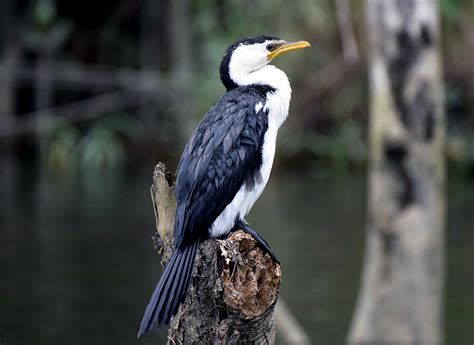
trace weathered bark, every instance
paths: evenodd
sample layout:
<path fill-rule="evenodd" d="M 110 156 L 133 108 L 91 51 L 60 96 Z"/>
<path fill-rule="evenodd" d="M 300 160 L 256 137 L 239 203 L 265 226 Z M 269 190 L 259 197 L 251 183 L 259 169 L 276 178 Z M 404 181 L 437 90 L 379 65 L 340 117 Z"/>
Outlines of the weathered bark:
<path fill-rule="evenodd" d="M 444 183 L 445 177 L 443 156 L 444 124 L 439 48 L 439 23 L 436 0 L 368 0 L 367 8 L 368 28 L 371 47 L 370 80 L 371 102 L 370 132 L 371 162 L 369 178 L 369 198 L 366 254 L 360 292 L 348 340 L 352 344 L 436 344 L 442 342 L 442 293 L 444 273 L 443 263 L 444 251 Z"/>
<path fill-rule="evenodd" d="M 195 261 L 190 285 L 185 302 L 181 305 L 177 314 L 172 318 L 168 333 L 168 344 L 192 343 L 215 344 L 255 343 L 260 344 L 273 344 L 275 339 L 275 326 L 274 307 L 278 298 L 281 273 L 279 264 L 273 262 L 268 254 L 264 254 L 250 235 L 239 230 L 230 235 L 227 240 L 206 240 L 200 245 Z M 176 203 L 174 192 L 174 178 L 161 162 L 155 169 L 151 191 L 156 219 L 157 234 L 155 242 L 166 263 L 172 252 L 172 234 Z"/>

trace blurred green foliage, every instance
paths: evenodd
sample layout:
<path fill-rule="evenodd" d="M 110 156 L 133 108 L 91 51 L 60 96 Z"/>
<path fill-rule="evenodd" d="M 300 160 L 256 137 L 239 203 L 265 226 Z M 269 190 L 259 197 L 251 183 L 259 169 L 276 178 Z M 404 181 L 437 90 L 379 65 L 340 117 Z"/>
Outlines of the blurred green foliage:
<path fill-rule="evenodd" d="M 462 1 L 458 0 L 439 0 L 440 7 L 441 13 L 444 19 L 448 22 L 453 22 L 459 19 L 460 14 L 462 9 Z"/>
<path fill-rule="evenodd" d="M 277 154 L 291 156 L 304 154 L 307 159 L 315 162 L 309 166 L 331 166 L 334 171 L 343 172 L 364 164 L 367 158 L 366 135 L 368 107 L 366 58 L 365 1 L 348 0 L 352 16 L 354 33 L 360 56 L 357 62 L 349 62 L 344 59 L 342 38 L 337 18 L 337 2 L 322 0 L 261 0 L 195 0 L 182 2 L 180 6 L 171 0 L 142 0 L 135 2 L 106 0 L 96 3 L 93 11 L 79 3 L 53 0 L 30 0 L 14 6 L 13 0 L 5 0 L 11 3 L 13 22 L 23 23 L 13 37 L 20 37 L 25 59 L 35 65 L 38 59 L 45 58 L 44 47 L 50 47 L 46 55 L 54 61 L 66 61 L 115 73 L 110 79 L 121 80 L 123 70 L 153 72 L 161 78 L 161 84 L 148 95 L 152 102 L 126 109 L 128 121 L 136 121 L 134 135 L 130 134 L 128 125 L 119 126 L 107 116 L 63 127 L 47 134 L 47 166 L 58 171 L 96 171 L 121 166 L 138 150 L 154 162 L 169 154 L 179 155 L 186 139 L 199 120 L 224 91 L 219 79 L 218 68 L 223 53 L 230 43 L 244 36 L 270 33 L 289 40 L 304 39 L 312 42 L 312 48 L 302 53 L 283 57 L 273 62 L 289 75 L 294 93 L 288 123 L 284 125 L 292 134 L 285 137 L 285 145 L 291 148 L 280 150 Z M 474 125 L 474 70 L 471 65 L 474 60 L 474 0 L 439 0 L 442 25 L 443 57 L 446 85 L 446 104 L 448 112 L 448 136 L 465 148 L 467 154 L 448 154 L 457 171 L 463 171 L 474 162 L 470 144 Z M 88 97 L 116 89 L 107 87 L 91 90 L 54 84 L 57 104 Z M 34 83 L 21 87 L 17 97 L 23 97 L 21 103 L 34 105 L 35 92 Z M 34 112 L 34 107 L 21 111 Z"/>
<path fill-rule="evenodd" d="M 59 128 L 52 136 L 47 150 L 47 164 L 49 169 L 58 173 L 90 172 L 94 173 L 98 173 L 118 168 L 125 162 L 126 155 L 124 143 L 123 139 L 138 140 L 139 131 L 139 126 L 136 120 L 125 114 L 116 114 L 99 119 L 84 133 L 72 126 L 67 126 Z"/>
<path fill-rule="evenodd" d="M 367 149 L 362 129 L 358 123 L 350 119 L 339 124 L 334 128 L 326 136 L 315 132 L 308 133 L 305 137 L 304 142 L 304 146 L 318 157 L 328 160 L 337 172 L 347 172 L 352 164 L 361 165 L 365 163 L 367 159 Z"/>
<path fill-rule="evenodd" d="M 52 25 L 57 16 L 56 6 L 52 0 L 40 0 L 36 2 L 33 8 L 33 21 L 37 28 L 43 31 L 49 29 Z"/>
<path fill-rule="evenodd" d="M 448 160 L 451 164 L 455 173 L 464 177 L 472 177 L 474 174 L 474 131 L 471 131 L 462 135 L 452 135 L 448 138 L 447 147 L 447 154 Z"/>

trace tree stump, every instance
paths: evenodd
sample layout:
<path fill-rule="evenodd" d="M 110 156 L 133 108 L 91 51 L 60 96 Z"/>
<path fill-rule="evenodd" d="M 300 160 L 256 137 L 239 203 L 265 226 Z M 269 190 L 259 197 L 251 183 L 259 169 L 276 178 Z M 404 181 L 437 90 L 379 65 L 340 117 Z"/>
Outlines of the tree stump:
<path fill-rule="evenodd" d="M 238 229 L 225 240 L 209 239 L 200 244 L 195 261 L 191 280 L 185 301 L 180 307 L 176 315 L 172 318 L 168 332 L 168 344 L 192 343 L 221 344 L 273 344 L 275 340 L 275 325 L 274 308 L 278 298 L 281 275 L 280 266 L 259 248 L 252 236 Z M 155 246 L 163 258 L 165 264 L 173 251 L 173 228 L 176 205 L 174 190 L 174 176 L 166 170 L 165 164 L 159 163 L 155 168 L 151 193 L 155 213 L 157 233 L 155 237 Z"/>

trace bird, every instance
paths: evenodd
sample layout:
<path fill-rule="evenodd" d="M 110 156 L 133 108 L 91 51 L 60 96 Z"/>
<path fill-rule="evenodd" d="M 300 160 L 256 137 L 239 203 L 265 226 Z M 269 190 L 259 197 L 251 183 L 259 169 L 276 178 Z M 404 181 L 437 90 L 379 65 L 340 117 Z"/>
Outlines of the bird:
<path fill-rule="evenodd" d="M 274 36 L 260 35 L 244 38 L 230 45 L 224 54 L 219 68 L 221 80 L 226 89 L 225 93 L 206 113 L 189 139 L 182 154 L 177 170 L 175 189 L 177 203 L 173 233 L 174 250 L 153 292 L 139 327 L 138 338 L 150 332 L 154 325 L 162 326 L 168 324 L 185 298 L 190 280 L 197 249 L 200 243 L 209 238 L 221 238 L 240 228 L 254 237 L 258 246 L 276 260 L 268 244 L 244 219 L 267 185 L 273 163 L 278 130 L 287 118 L 292 90 L 287 75 L 280 69 L 269 63 L 276 57 L 287 52 L 310 47 L 307 41 L 288 42 Z"/>

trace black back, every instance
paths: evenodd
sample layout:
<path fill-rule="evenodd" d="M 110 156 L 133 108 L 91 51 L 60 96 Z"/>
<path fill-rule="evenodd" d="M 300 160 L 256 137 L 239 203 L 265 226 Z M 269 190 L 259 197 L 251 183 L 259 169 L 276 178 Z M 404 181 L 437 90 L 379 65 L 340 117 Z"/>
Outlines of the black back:
<path fill-rule="evenodd" d="M 263 107 L 256 113 L 255 108 L 260 101 L 265 106 L 267 93 L 275 91 L 272 87 L 261 85 L 252 85 L 243 87 L 238 87 L 228 92 L 211 108 L 201 121 L 189 140 L 182 155 L 177 173 L 176 188 L 177 206 L 174 230 L 174 240 L 177 248 L 198 238 L 207 238 L 209 227 L 231 201 L 244 183 L 252 184 L 253 179 L 258 178 L 262 160 L 261 151 L 265 132 L 268 127 L 268 113 Z"/>

